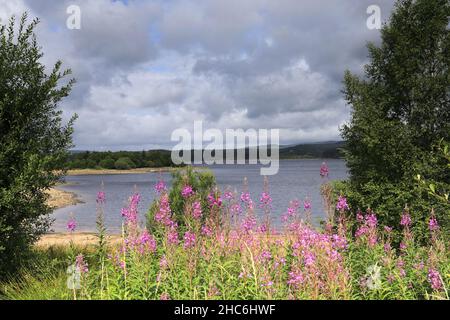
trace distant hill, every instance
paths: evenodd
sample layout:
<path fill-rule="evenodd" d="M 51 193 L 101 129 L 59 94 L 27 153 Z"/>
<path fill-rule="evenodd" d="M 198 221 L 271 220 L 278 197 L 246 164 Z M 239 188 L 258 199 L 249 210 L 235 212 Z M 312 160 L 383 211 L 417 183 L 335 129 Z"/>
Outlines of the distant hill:
<path fill-rule="evenodd" d="M 123 169 L 141 167 L 163 167 L 174 166 L 171 159 L 171 151 L 167 150 L 131 151 L 121 151 L 113 152 L 109 151 L 101 152 L 76 150 L 72 150 L 67 160 L 66 168 L 73 169 Z M 345 146 L 344 142 L 335 142 L 327 142 L 281 146 L 279 150 L 280 159 L 300 159 L 323 158 L 341 158 L 342 154 L 340 150 Z M 245 148 L 245 158 L 248 159 L 250 154 L 249 148 Z M 223 154 L 224 159 L 226 159 L 226 152 L 222 149 L 215 152 Z M 238 150 L 234 149 L 234 159 L 236 159 Z M 194 151 L 191 149 L 191 159 L 194 160 Z M 269 149 L 269 157 L 270 155 L 270 147 Z"/>
<path fill-rule="evenodd" d="M 331 141 L 333 142 L 328 142 L 305 144 L 301 144 L 292 146 L 288 146 L 280 147 L 280 159 L 289 159 L 312 158 L 340 158 L 343 156 L 341 151 L 345 146 L 345 142 L 341 141 Z"/>

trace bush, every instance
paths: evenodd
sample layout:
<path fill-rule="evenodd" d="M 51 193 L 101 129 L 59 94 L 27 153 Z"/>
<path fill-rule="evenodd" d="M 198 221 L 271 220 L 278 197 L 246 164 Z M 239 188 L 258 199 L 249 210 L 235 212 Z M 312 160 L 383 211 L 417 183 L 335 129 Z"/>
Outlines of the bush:
<path fill-rule="evenodd" d="M 201 202 L 203 212 L 209 212 L 207 197 L 211 191 L 215 188 L 216 184 L 214 175 L 208 170 L 195 171 L 190 167 L 186 167 L 186 169 L 181 170 L 177 170 L 173 172 L 172 186 L 169 195 L 170 207 L 173 213 L 175 220 L 180 226 L 184 226 L 184 212 L 187 201 L 181 194 L 183 187 L 187 185 L 191 186 L 195 194 L 196 199 Z M 158 200 L 155 200 L 152 205 L 147 215 L 147 228 L 150 230 L 154 230 L 155 225 L 155 221 L 154 217 L 159 207 Z"/>
<path fill-rule="evenodd" d="M 114 165 L 115 169 L 122 170 L 126 170 L 131 169 L 136 167 L 134 163 L 130 158 L 126 157 L 122 157 L 117 160 Z"/>
<path fill-rule="evenodd" d="M 114 169 L 115 167 L 115 161 L 111 158 L 108 158 L 104 159 L 99 162 L 99 166 L 102 168 L 107 169 Z"/>

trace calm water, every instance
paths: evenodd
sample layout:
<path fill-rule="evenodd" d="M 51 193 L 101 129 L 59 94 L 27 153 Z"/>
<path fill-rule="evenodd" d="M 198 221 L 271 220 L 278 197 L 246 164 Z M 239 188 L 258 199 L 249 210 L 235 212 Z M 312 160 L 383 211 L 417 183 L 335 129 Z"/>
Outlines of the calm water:
<path fill-rule="evenodd" d="M 57 232 L 65 231 L 66 222 L 72 212 L 78 223 L 77 231 L 94 231 L 96 215 L 96 194 L 100 189 L 103 182 L 107 200 L 105 206 L 105 222 L 109 232 L 120 232 L 122 220 L 120 209 L 127 205 L 127 199 L 135 190 L 141 193 L 140 213 L 142 222 L 144 222 L 144 215 L 155 197 L 154 186 L 159 177 L 159 173 L 149 173 L 147 174 L 106 175 L 93 175 L 71 176 L 65 177 L 68 184 L 59 188 L 68 191 L 75 192 L 84 203 L 56 210 L 53 214 L 54 219 L 53 230 Z M 291 200 L 296 199 L 302 200 L 308 197 L 312 203 L 313 218 L 317 221 L 324 217 L 322 200 L 320 194 L 320 186 L 323 181 L 319 175 L 319 171 L 322 160 L 285 160 L 280 162 L 280 169 L 277 175 L 269 177 L 269 190 L 273 200 L 273 206 L 272 215 L 275 222 L 280 221 L 279 217 L 285 212 Z M 243 180 L 246 176 L 248 180 L 248 187 L 254 201 L 258 203 L 263 187 L 264 179 L 260 174 L 260 165 L 216 165 L 210 167 L 216 177 L 217 182 L 221 190 L 228 188 L 241 192 L 243 187 Z M 345 179 L 347 175 L 347 169 L 343 160 L 328 160 L 327 163 L 330 169 L 330 179 Z M 171 173 L 163 173 L 163 178 L 170 187 Z"/>

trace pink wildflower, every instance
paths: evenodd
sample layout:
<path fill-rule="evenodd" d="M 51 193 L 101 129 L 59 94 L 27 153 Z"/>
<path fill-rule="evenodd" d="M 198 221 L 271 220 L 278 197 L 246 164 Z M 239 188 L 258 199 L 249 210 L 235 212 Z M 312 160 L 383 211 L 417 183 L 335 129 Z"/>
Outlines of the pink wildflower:
<path fill-rule="evenodd" d="M 443 287 L 440 275 L 438 271 L 436 269 L 430 268 L 428 274 L 428 280 L 434 290 L 441 290 Z"/>
<path fill-rule="evenodd" d="M 211 192 L 208 196 L 208 201 L 211 208 L 214 207 L 221 207 L 222 203 L 222 198 L 221 200 L 220 195 L 217 195 L 213 192 Z"/>
<path fill-rule="evenodd" d="M 409 227 L 411 224 L 411 218 L 409 214 L 408 213 L 404 213 L 401 218 L 401 220 L 400 224 L 405 227 Z"/>
<path fill-rule="evenodd" d="M 438 230 L 439 229 L 439 225 L 435 217 L 433 216 L 432 216 L 429 221 L 429 230 L 433 232 L 434 231 Z"/>
<path fill-rule="evenodd" d="M 175 245 L 179 243 L 178 235 L 178 231 L 177 233 L 176 229 L 172 229 L 168 232 L 167 239 L 169 244 L 175 244 Z"/>
<path fill-rule="evenodd" d="M 305 200 L 303 203 L 304 209 L 306 211 L 310 210 L 311 208 L 311 202 L 309 200 Z"/>
<path fill-rule="evenodd" d="M 181 192 L 182 197 L 187 198 L 188 198 L 194 194 L 194 192 L 191 186 L 187 185 L 185 186 L 184 186 Z"/>
<path fill-rule="evenodd" d="M 289 284 L 294 285 L 298 285 L 303 283 L 305 279 L 304 278 L 303 274 L 300 272 L 295 272 L 291 271 L 293 272 L 289 272 L 289 278 L 287 282 Z"/>
<path fill-rule="evenodd" d="M 201 203 L 197 201 L 192 204 L 192 217 L 195 219 L 200 219 L 202 215 L 202 212 Z"/>
<path fill-rule="evenodd" d="M 106 199 L 105 192 L 101 191 L 97 193 L 97 195 L 96 202 L 100 204 L 106 203 L 105 202 Z"/>
<path fill-rule="evenodd" d="M 265 208 L 269 208 L 271 207 L 272 199 L 269 193 L 268 192 L 264 192 L 261 194 L 260 203 L 260 207 Z"/>
<path fill-rule="evenodd" d="M 77 225 L 75 220 L 74 218 L 70 218 L 70 219 L 67 224 L 67 230 L 70 232 L 74 232 L 75 230 Z"/>
<path fill-rule="evenodd" d="M 83 274 L 88 272 L 88 263 L 84 260 L 84 256 L 81 254 L 79 254 L 76 258 L 75 264 L 77 269 Z"/>
<path fill-rule="evenodd" d="M 329 173 L 329 169 L 326 163 L 324 162 L 323 162 L 320 168 L 320 176 L 323 177 L 328 177 Z"/>
<path fill-rule="evenodd" d="M 185 233 L 184 238 L 184 248 L 191 248 L 195 246 L 196 238 L 195 234 L 189 231 Z"/>
<path fill-rule="evenodd" d="M 153 236 L 149 234 L 147 230 L 144 230 L 140 237 L 139 241 L 141 246 L 142 246 L 142 249 L 146 249 L 150 252 L 152 252 L 152 253 L 156 251 L 157 244 L 156 241 Z"/>
<path fill-rule="evenodd" d="M 340 195 L 338 201 L 336 205 L 336 209 L 340 211 L 344 211 L 349 210 L 349 206 L 348 206 L 346 197 Z"/>
<path fill-rule="evenodd" d="M 213 233 L 211 228 L 208 226 L 207 225 L 203 225 L 201 231 L 202 235 L 209 237 L 211 237 Z"/>
<path fill-rule="evenodd" d="M 161 194 L 159 193 L 163 193 L 162 192 L 167 190 L 166 187 L 165 183 L 162 179 L 160 180 L 156 183 L 155 188 L 156 193 Z"/>

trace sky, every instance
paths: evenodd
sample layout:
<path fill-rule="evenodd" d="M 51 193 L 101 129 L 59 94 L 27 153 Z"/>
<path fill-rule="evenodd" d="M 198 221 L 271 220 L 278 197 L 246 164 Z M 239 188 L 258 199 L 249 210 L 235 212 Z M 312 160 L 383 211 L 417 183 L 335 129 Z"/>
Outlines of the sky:
<path fill-rule="evenodd" d="M 345 69 L 362 76 L 364 66 L 368 61 L 367 42 L 380 43 L 380 31 L 368 28 L 366 22 L 370 15 L 366 9 L 371 5 L 379 5 L 382 21 L 388 21 L 394 0 L 239 0 L 155 1 L 133 0 L 122 1 L 100 0 L 0 0 L 0 23 L 5 23 L 11 15 L 20 15 L 26 10 L 31 18 L 39 17 L 40 21 L 36 34 L 45 54 L 41 61 L 49 68 L 59 59 L 63 61 L 63 67 L 72 69 L 76 82 L 71 95 L 60 103 L 66 121 L 74 113 L 78 114 L 74 135 L 75 150 L 139 150 L 172 147 L 171 135 L 174 130 L 182 128 L 193 131 L 194 121 L 202 120 L 204 129 L 280 129 L 280 144 L 290 144 L 340 140 L 339 127 L 349 120 L 351 109 L 343 100 L 342 81 Z M 69 29 L 66 22 L 70 15 L 66 10 L 71 4 L 80 7 L 80 29 Z"/>

